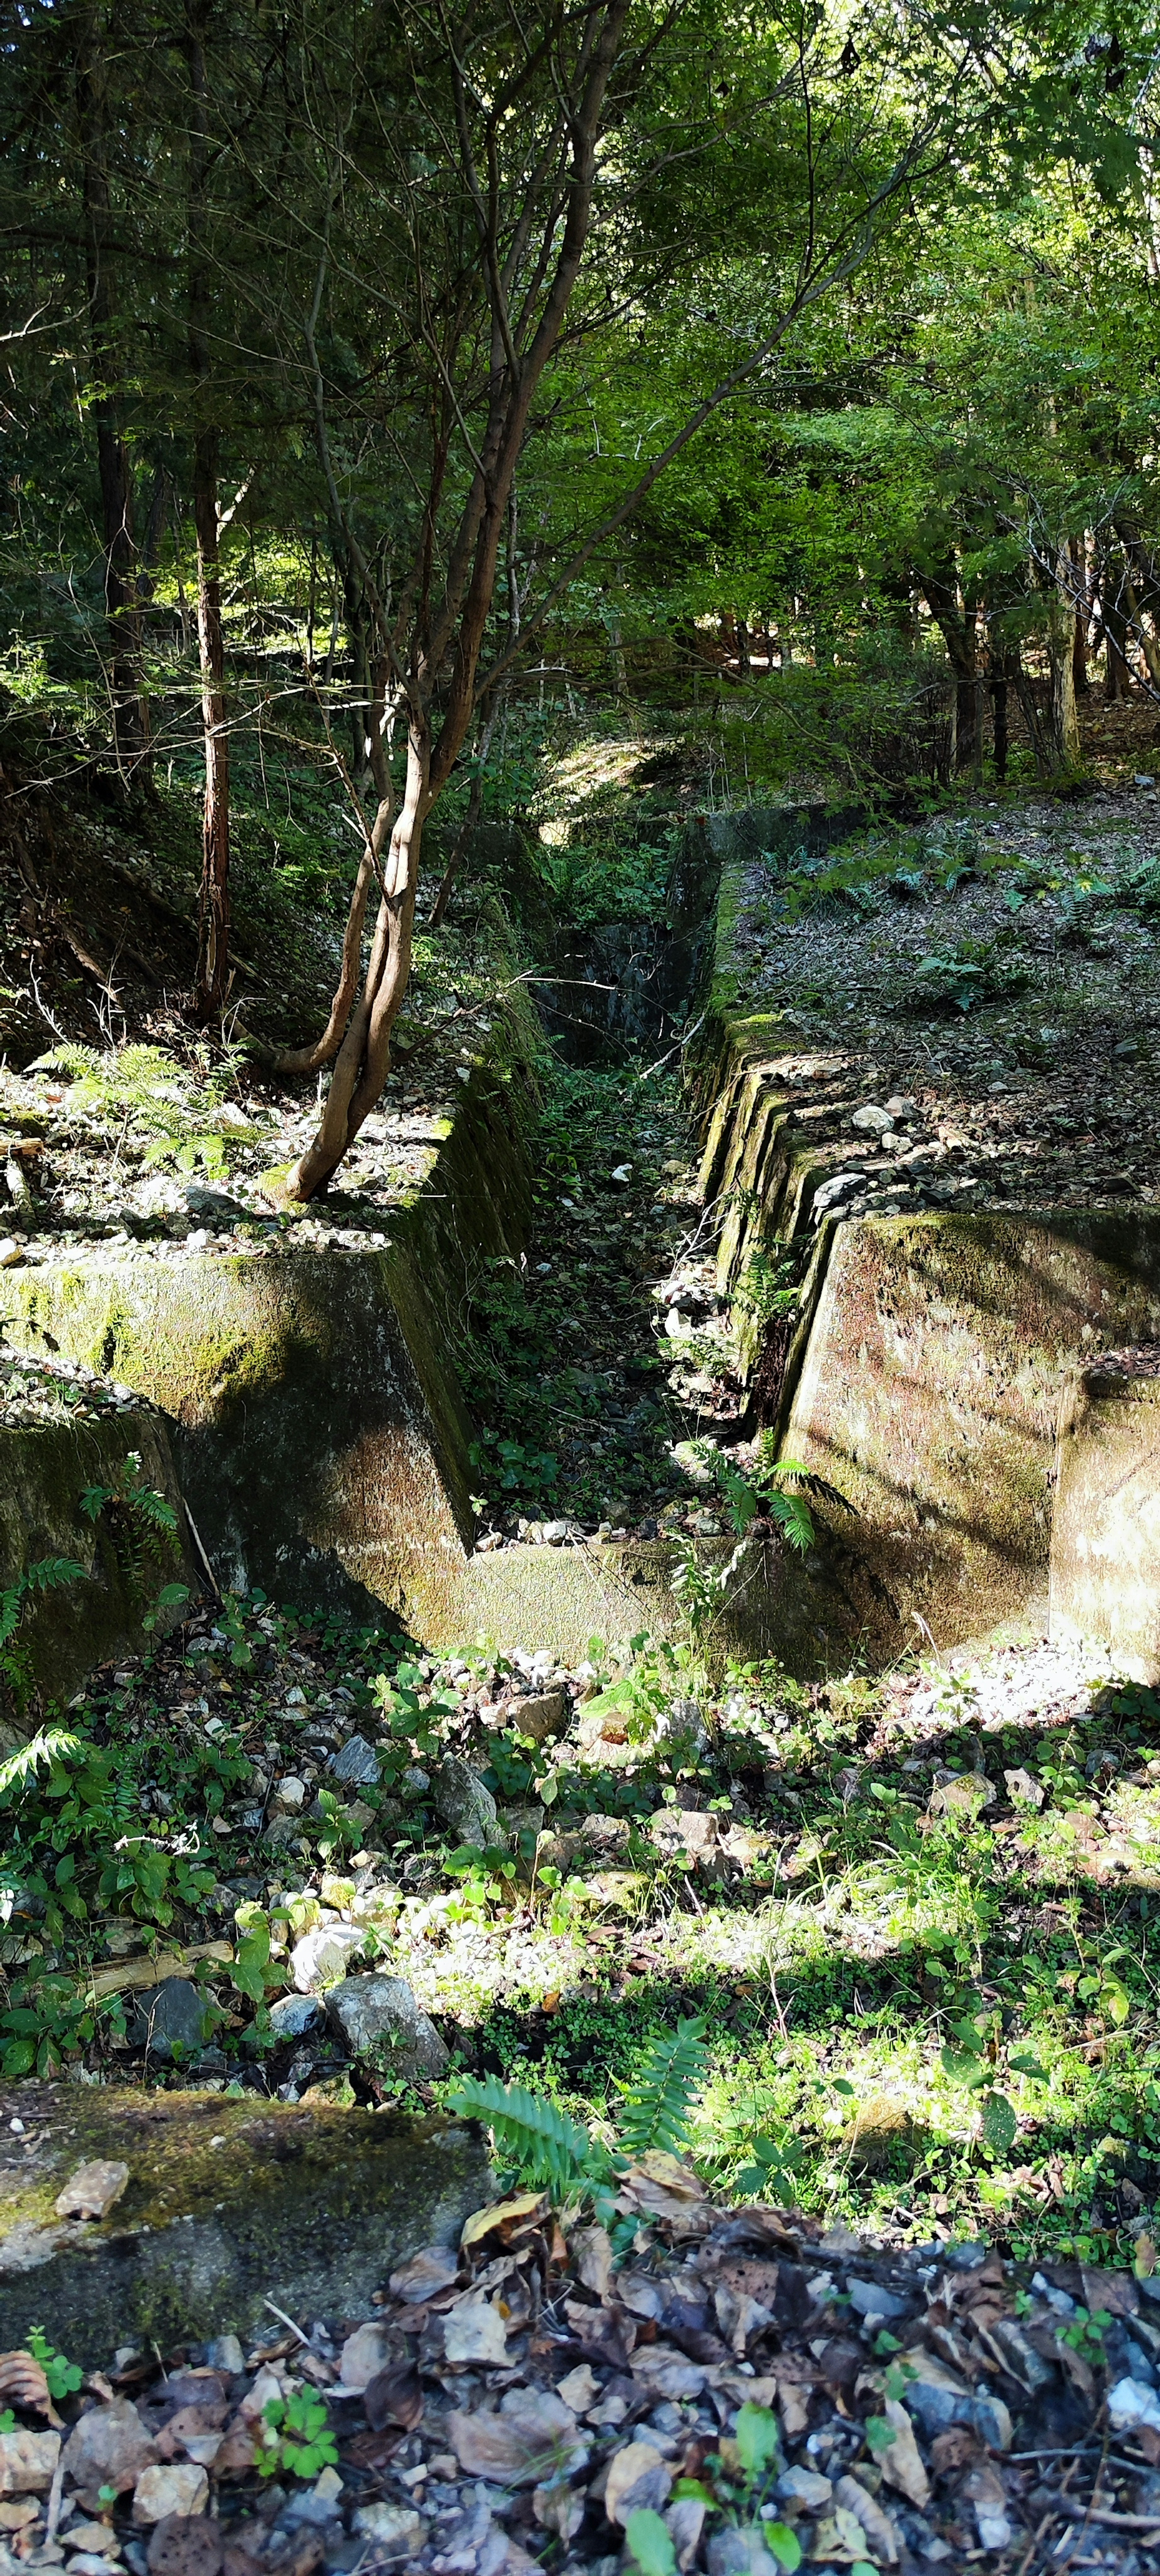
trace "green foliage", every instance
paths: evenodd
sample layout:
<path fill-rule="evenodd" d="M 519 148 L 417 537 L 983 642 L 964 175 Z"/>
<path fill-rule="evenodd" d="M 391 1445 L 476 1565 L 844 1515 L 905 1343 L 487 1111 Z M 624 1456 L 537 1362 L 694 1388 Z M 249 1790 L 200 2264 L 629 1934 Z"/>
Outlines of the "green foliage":
<path fill-rule="evenodd" d="M 676 2576 L 677 2563 L 673 2541 L 661 2516 L 652 2509 L 638 2509 L 629 2515 L 625 2527 L 625 2539 L 632 2560 L 642 2576 Z"/>
<path fill-rule="evenodd" d="M 256 1140 L 256 1131 L 237 1119 L 214 1121 L 236 1088 L 238 1061 L 229 1049 L 203 1047 L 195 1069 L 188 1069 L 161 1048 L 139 1044 L 101 1051 L 75 1044 L 62 1044 L 36 1059 L 31 1069 L 66 1073 L 71 1077 L 65 1112 L 100 1133 L 131 1139 L 147 1168 L 171 1162 L 182 1172 L 192 1172 L 200 1162 L 211 1180 L 225 1177 L 231 1149 Z"/>
<path fill-rule="evenodd" d="M 260 2437 L 263 2447 L 257 2463 L 260 2476 L 267 2477 L 287 2473 L 305 2480 L 315 2478 L 324 2467 L 337 2467 L 338 2451 L 325 2402 L 313 2388 L 301 2387 L 293 2389 L 287 2397 L 270 2399 L 263 2410 Z"/>
<path fill-rule="evenodd" d="M 682 2019 L 675 2030 L 655 2037 L 644 2065 L 632 2083 L 622 2083 L 618 2088 L 623 2096 L 619 2122 L 619 2144 L 628 2155 L 638 2159 L 653 2148 L 677 2153 L 689 2143 L 691 2106 L 703 2088 L 707 2069 L 707 2053 L 704 2045 L 705 2021 L 700 2016 Z"/>
<path fill-rule="evenodd" d="M 919 962 L 904 1007 L 918 1011 L 949 1007 L 966 1014 L 980 1005 L 1017 995 L 1029 982 L 1026 972 L 1003 960 L 1000 943 L 963 940 L 952 950 L 934 951 Z"/>
<path fill-rule="evenodd" d="M 548 2188 L 560 2198 L 587 2197 L 608 2217 L 613 2216 L 615 2179 L 629 2160 L 657 2147 L 673 2153 L 688 2142 L 690 2105 L 704 2080 L 706 2061 L 700 2019 L 689 2019 L 672 2032 L 655 2035 L 640 2073 L 630 2082 L 619 2084 L 618 2148 L 615 2152 L 564 2114 L 545 2096 L 520 2085 L 502 2085 L 495 2076 L 462 2078 L 448 2098 L 448 2107 L 459 2116 L 477 2118 L 489 2125 L 499 2150 L 511 2160 L 513 2171 L 525 2186 Z"/>
<path fill-rule="evenodd" d="M 481 2119 L 491 2130 L 498 2149 L 511 2164 L 523 2185 L 550 2189 L 562 2199 L 604 2191 L 615 2168 L 606 2150 L 545 2098 L 517 2085 L 503 2086 L 495 2076 L 464 2077 L 448 2096 L 448 2108 L 459 2117 Z"/>
<path fill-rule="evenodd" d="M 113 1484 L 88 1487 L 80 1497 L 80 1510 L 95 1523 L 104 1512 L 110 1522 L 116 1555 L 136 1591 L 144 1592 L 160 1566 L 176 1552 L 178 1545 L 178 1521 L 175 1509 L 157 1490 L 145 1484 L 141 1455 L 131 1451 L 116 1467 Z M 162 1608 L 177 1607 L 188 1598 L 188 1586 L 167 1585 L 142 1622 L 153 1629 Z"/>
<path fill-rule="evenodd" d="M 79 2365 L 72 2363 L 49 2342 L 41 2329 L 33 2327 L 27 2334 L 26 2347 L 32 2357 L 43 2369 L 48 2386 L 49 2395 L 55 2403 L 77 2392 L 83 2384 L 83 2372 Z"/>
<path fill-rule="evenodd" d="M 14 1584 L 0 1591 L 0 1681 L 9 1688 L 19 1713 L 23 1713 L 31 1696 L 33 1684 L 27 1649 L 22 1646 L 17 1633 L 26 1607 L 36 1594 L 61 1588 L 84 1578 L 84 1569 L 71 1558 L 50 1558 L 39 1560 L 23 1571 Z M 6 1765 L 0 1765 L 0 1794 L 2 1798 Z"/>

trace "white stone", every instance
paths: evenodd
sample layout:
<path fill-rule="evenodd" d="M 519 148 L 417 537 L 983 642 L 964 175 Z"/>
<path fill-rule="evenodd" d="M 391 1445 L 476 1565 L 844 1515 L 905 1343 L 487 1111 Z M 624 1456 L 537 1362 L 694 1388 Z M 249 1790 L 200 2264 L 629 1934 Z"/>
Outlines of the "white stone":
<path fill-rule="evenodd" d="M 352 1959 L 361 1950 L 363 1938 L 361 1931 L 354 1926 L 335 1923 L 307 1932 L 296 1944 L 290 1955 L 290 1964 L 296 1990 L 302 1994 L 317 1992 L 342 1980 Z"/>
<path fill-rule="evenodd" d="M 143 2470 L 136 2483 L 133 2500 L 133 2521 L 140 2526 L 152 2525 L 173 2514 L 189 2518 L 206 2512 L 209 2495 L 208 2478 L 205 2469 L 192 2463 L 155 2464 Z"/>

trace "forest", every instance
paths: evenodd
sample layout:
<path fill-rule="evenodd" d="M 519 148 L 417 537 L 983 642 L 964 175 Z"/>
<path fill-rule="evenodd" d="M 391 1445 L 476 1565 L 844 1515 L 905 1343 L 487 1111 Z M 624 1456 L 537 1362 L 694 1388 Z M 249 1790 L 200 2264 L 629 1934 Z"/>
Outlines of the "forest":
<path fill-rule="evenodd" d="M 128 2576 L 762 2576 L 1160 2568 L 1160 1518 L 1153 1432 L 1160 1372 L 1160 27 L 1134 0 L 473 0 L 0 0 L 0 592 L 0 2569 Z"/>

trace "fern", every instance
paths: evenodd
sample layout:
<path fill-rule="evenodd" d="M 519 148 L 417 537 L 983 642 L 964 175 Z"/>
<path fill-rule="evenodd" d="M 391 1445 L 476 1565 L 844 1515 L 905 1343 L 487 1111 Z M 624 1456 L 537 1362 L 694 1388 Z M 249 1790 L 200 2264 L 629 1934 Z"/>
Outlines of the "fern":
<path fill-rule="evenodd" d="M 40 1732 L 0 1763 L 0 1801 L 12 1792 L 29 1786 L 40 1767 L 50 1768 L 55 1763 L 89 1751 L 84 1739 L 63 1729 L 49 1729 Z"/>
<path fill-rule="evenodd" d="M 701 2016 L 681 2019 L 675 2032 L 661 2033 L 654 2037 L 642 2072 L 631 2083 L 618 2086 L 624 2097 L 619 2126 L 620 2145 L 634 2159 L 654 2149 L 674 2153 L 688 2144 L 691 2105 L 705 2082 L 708 2055 L 703 2042 L 706 2024 Z"/>
<path fill-rule="evenodd" d="M 50 1558 L 38 1561 L 25 1570 L 14 1585 L 0 1593 L 0 1649 L 7 1645 L 16 1630 L 28 1597 L 35 1591 L 46 1591 L 83 1578 L 85 1570 L 73 1560 Z"/>
<path fill-rule="evenodd" d="M 479 2119 L 490 2127 L 498 2148 L 510 2157 L 520 2177 L 529 2187 L 543 2186 L 565 2196 L 590 2187 L 598 2177 L 604 2153 L 586 2131 L 562 2114 L 551 2102 L 516 2085 L 506 2086 L 491 2074 L 485 2078 L 465 2077 L 448 2100 L 448 2107 L 459 2116 Z"/>

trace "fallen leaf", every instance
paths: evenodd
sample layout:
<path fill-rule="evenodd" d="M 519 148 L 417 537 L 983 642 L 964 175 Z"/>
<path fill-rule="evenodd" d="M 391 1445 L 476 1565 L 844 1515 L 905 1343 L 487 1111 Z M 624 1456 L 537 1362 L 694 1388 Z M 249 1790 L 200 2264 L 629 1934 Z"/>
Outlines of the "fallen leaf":
<path fill-rule="evenodd" d="M 597 2402 L 600 2392 L 599 2384 L 587 2363 L 576 2365 L 558 2384 L 556 2392 L 561 2401 L 577 2416 L 585 2414 L 590 2406 Z"/>
<path fill-rule="evenodd" d="M 925 2509 L 930 2497 L 929 2479 L 917 2445 L 911 2420 L 903 2403 L 894 2399 L 884 2399 L 883 2412 L 894 2438 L 878 2457 L 884 2478 L 901 2492 L 920 2511 Z"/>
<path fill-rule="evenodd" d="M 149 2576 L 218 2576 L 223 2564 L 224 2544 L 219 2523 L 209 2515 L 184 2515 L 173 2513 L 156 2522 L 148 2547 Z"/>
<path fill-rule="evenodd" d="M 455 2301 L 447 2313 L 444 2324 L 444 2353 L 448 2363 L 502 2366 L 507 2360 L 507 2325 L 498 2305 L 479 2292 L 467 2292 Z"/>
<path fill-rule="evenodd" d="M 607 2293 L 612 2269 L 612 2249 L 610 2236 L 603 2226 L 593 2225 L 574 2230 L 569 2241 L 575 2270 L 581 2283 L 602 2299 Z"/>
<path fill-rule="evenodd" d="M 574 2491 L 565 2480 L 555 2480 L 547 2484 L 536 2486 L 533 2495 L 533 2509 L 536 2521 L 554 2535 L 565 2544 L 575 2535 L 584 2519 L 586 2500 L 583 2495 Z"/>
<path fill-rule="evenodd" d="M 0 2356 L 0 2406 L 12 2404 L 43 2413 L 56 2425 L 60 2420 L 55 2413 L 43 2367 L 26 2350 L 18 2349 Z"/>
<path fill-rule="evenodd" d="M 574 2414 L 555 2395 L 533 2389 L 511 2389 L 505 2394 L 498 2411 L 454 2412 L 446 2419 L 446 2433 L 463 2472 L 470 2476 L 482 2476 L 510 2486 L 536 2485 L 582 2466 L 588 2457 L 589 2442 L 579 2431 Z"/>
<path fill-rule="evenodd" d="M 605 2511 L 610 2522 L 623 2526 L 632 2510 L 651 2509 L 659 2511 L 667 2500 L 673 2483 L 672 2472 L 655 2447 L 646 2441 L 633 2441 L 615 2452 L 609 2467 L 604 2496 Z"/>
<path fill-rule="evenodd" d="M 470 2216 L 464 2224 L 461 2237 L 461 2247 L 466 2252 L 492 2234 L 498 2233 L 506 2245 L 513 2235 L 548 2213 L 548 2195 L 543 2192 L 529 2192 L 499 2203 L 489 2205 Z"/>
<path fill-rule="evenodd" d="M 846 2474 L 838 2479 L 834 2491 L 836 2504 L 854 2516 L 876 2558 L 891 2566 L 897 2565 L 899 2557 L 898 2537 L 891 2519 L 875 2497 L 871 2496 L 854 2475 Z"/>
<path fill-rule="evenodd" d="M 980 2439 L 971 2427 L 959 2425 L 951 2427 L 935 2436 L 931 2444 L 931 2464 L 937 2476 L 952 2476 L 967 2466 L 980 2455 Z"/>
<path fill-rule="evenodd" d="M 458 2276 L 460 2268 L 456 2254 L 444 2246 L 430 2246 L 422 2249 L 389 2277 L 389 2288 L 392 2296 L 404 2303 L 418 2305 L 452 2285 Z"/>
<path fill-rule="evenodd" d="M 369 2425 L 374 2432 L 380 2433 L 389 2425 L 399 2426 L 408 2432 L 416 2427 L 424 2413 L 424 2398 L 418 2374 L 412 2362 L 403 2362 L 380 2371 L 365 2389 L 363 2401 Z"/>

